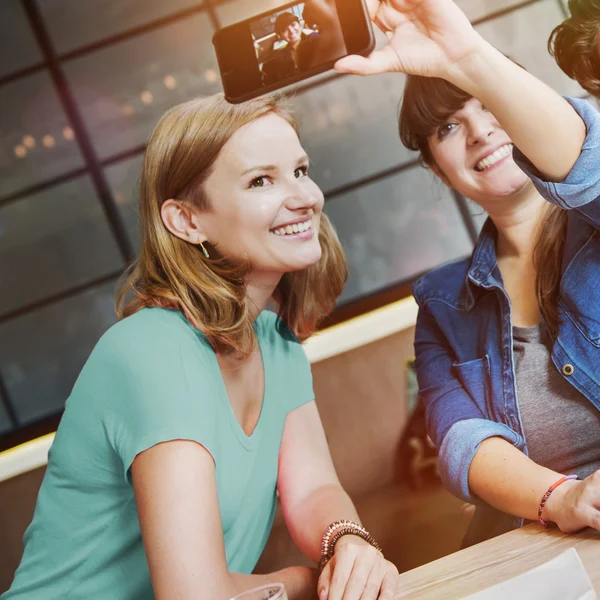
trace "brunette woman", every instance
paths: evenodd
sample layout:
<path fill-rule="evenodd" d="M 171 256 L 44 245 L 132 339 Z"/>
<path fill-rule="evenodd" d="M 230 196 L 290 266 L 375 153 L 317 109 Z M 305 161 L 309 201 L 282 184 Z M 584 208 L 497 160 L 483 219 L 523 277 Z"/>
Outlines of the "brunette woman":
<path fill-rule="evenodd" d="M 383 0 L 370 2 L 373 19 L 388 36 L 389 44 L 368 58 L 350 57 L 339 62 L 338 70 L 366 75 L 387 71 L 401 71 L 409 74 L 400 120 L 400 134 L 407 147 L 420 152 L 423 162 L 446 183 L 480 205 L 490 214 L 471 258 L 438 268 L 417 282 L 413 291 L 419 306 L 415 346 L 420 393 L 426 405 L 428 430 L 438 449 L 442 480 L 454 494 L 479 506 L 466 542 L 477 541 L 519 525 L 524 519 L 555 523 L 567 533 L 591 526 L 600 529 L 600 294 L 600 115 L 585 101 L 564 99 L 484 41 L 452 0 Z"/>

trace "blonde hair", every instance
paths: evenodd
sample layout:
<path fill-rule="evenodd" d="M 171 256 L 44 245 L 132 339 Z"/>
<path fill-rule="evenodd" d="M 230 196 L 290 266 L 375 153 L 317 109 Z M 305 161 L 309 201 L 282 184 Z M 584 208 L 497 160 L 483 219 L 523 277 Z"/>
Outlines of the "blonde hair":
<path fill-rule="evenodd" d="M 410 75 L 407 80 L 399 118 L 399 132 L 402 143 L 409 149 L 419 152 L 422 165 L 431 168 L 436 166 L 429 144 L 429 137 L 452 115 L 463 107 L 472 97 L 461 89 L 442 79 L 416 76 Z M 533 261 L 536 272 L 536 295 L 541 314 L 551 335 L 554 339 L 558 332 L 558 297 L 560 289 L 562 258 L 566 236 L 568 212 L 556 205 L 549 204 L 541 221 L 533 254 Z"/>
<path fill-rule="evenodd" d="M 217 352 L 249 355 L 256 343 L 249 303 L 246 297 L 245 277 L 251 271 L 251 265 L 219 256 L 214 247 L 208 247 L 212 260 L 205 259 L 200 248 L 168 232 L 161 219 L 161 206 L 169 198 L 191 203 L 200 209 L 208 209 L 218 198 L 206 198 L 203 187 L 221 150 L 236 131 L 245 125 L 272 112 L 281 116 L 298 131 L 297 123 L 281 99 L 273 96 L 260 98 L 238 105 L 228 104 L 221 93 L 207 98 L 193 100 L 170 109 L 161 119 L 152 133 L 146 150 L 141 174 L 139 207 L 141 232 L 141 253 L 127 272 L 116 302 L 118 318 L 124 318 L 145 307 L 161 307 L 181 310 L 193 326 L 201 330 Z M 280 317 L 301 341 L 313 334 L 321 320 L 332 311 L 347 279 L 347 269 L 342 249 L 334 229 L 325 214 L 321 214 L 319 239 L 323 255 L 316 264 L 304 270 L 284 274 L 274 293 Z"/>

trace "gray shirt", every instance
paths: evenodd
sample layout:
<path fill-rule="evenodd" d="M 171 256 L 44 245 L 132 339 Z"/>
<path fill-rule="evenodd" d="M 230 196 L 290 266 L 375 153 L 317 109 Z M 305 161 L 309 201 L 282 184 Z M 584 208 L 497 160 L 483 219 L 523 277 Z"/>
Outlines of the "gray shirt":
<path fill-rule="evenodd" d="M 538 464 L 564 474 L 576 473 L 581 479 L 600 469 L 600 413 L 589 400 L 567 381 L 554 365 L 551 358 L 552 341 L 545 327 L 541 324 L 529 328 L 513 327 L 513 345 L 519 408 L 530 458 Z"/>

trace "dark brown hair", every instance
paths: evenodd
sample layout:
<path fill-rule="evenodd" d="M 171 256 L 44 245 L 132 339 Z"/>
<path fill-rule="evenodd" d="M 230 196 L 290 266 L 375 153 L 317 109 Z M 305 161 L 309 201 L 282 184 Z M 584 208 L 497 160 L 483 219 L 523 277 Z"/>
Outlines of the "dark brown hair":
<path fill-rule="evenodd" d="M 549 52 L 553 54 L 559 66 L 569 77 L 578 81 L 583 88 L 593 95 L 600 97 L 600 0 L 569 0 L 569 6 L 571 17 L 555 28 L 551 34 L 548 44 Z"/>
<path fill-rule="evenodd" d="M 408 76 L 399 117 L 399 132 L 402 143 L 409 149 L 419 152 L 422 163 L 427 167 L 432 168 L 436 166 L 430 148 L 429 137 L 470 99 L 470 95 L 443 79 L 414 76 Z M 558 314 L 557 309 L 562 260 L 568 213 L 558 206 L 549 204 L 538 229 L 538 237 L 533 255 L 533 260 L 536 271 L 536 293 L 541 314 L 552 336 L 556 336 L 558 329 Z"/>
<path fill-rule="evenodd" d="M 472 96 L 443 79 L 417 76 L 407 76 L 399 119 L 399 130 L 400 138 L 404 146 L 411 150 L 419 152 L 423 166 L 432 167 L 436 165 L 432 156 L 429 144 L 429 137 L 442 125 L 446 123 L 450 116 L 462 108 Z"/>
<path fill-rule="evenodd" d="M 276 20 L 274 25 L 274 29 L 277 34 L 281 37 L 282 33 L 287 29 L 287 27 L 293 23 L 299 23 L 300 21 L 298 17 L 294 14 L 290 12 L 284 12 L 279 15 Z"/>

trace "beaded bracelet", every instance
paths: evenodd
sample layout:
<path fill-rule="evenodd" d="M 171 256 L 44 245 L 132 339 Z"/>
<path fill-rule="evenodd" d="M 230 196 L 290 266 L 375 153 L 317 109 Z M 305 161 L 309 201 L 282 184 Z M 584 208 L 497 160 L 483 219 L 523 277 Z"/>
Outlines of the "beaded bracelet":
<path fill-rule="evenodd" d="M 332 523 L 328 526 L 323 536 L 321 546 L 321 558 L 319 562 L 319 571 L 322 571 L 334 554 L 335 546 L 341 537 L 345 535 L 355 535 L 361 538 L 371 545 L 377 550 L 381 552 L 381 548 L 364 527 L 352 521 L 345 520 L 341 520 Z"/>
<path fill-rule="evenodd" d="M 543 510 L 550 496 L 555 489 L 563 483 L 570 480 L 574 480 L 578 478 L 576 474 L 563 477 L 549 487 L 549 488 L 542 498 L 539 506 L 538 513 L 538 522 L 542 527 L 547 528 L 547 525 L 542 516 Z"/>

